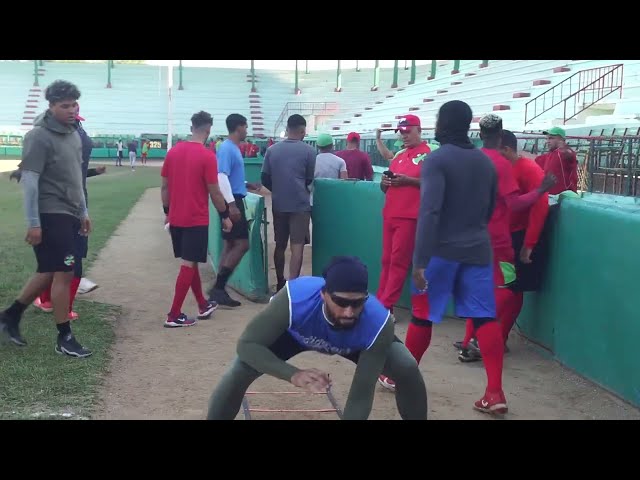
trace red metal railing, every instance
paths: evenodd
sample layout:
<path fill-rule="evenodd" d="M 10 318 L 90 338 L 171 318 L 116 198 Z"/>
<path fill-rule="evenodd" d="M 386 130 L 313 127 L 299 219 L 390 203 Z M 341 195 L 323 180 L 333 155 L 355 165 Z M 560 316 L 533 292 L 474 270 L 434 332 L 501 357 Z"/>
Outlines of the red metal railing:
<path fill-rule="evenodd" d="M 319 113 L 324 114 L 336 114 L 339 110 L 339 106 L 337 102 L 287 102 L 274 126 L 274 136 L 278 136 L 278 129 L 285 124 L 288 117 L 292 114 L 297 113 L 303 115 L 311 115 Z"/>
<path fill-rule="evenodd" d="M 619 91 L 622 98 L 623 70 L 623 64 L 616 64 L 607 66 L 583 70 L 572 75 L 535 98 L 525 104 L 525 124 L 529 123 L 555 107 L 563 103 L 563 124 L 583 111 L 612 93 Z"/>

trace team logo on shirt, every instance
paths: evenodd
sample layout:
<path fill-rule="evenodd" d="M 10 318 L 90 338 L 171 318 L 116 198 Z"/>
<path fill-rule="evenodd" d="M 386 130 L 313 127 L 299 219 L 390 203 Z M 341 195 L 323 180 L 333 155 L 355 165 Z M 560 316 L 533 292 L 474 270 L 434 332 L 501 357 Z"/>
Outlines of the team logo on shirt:
<path fill-rule="evenodd" d="M 68 255 L 67 255 L 64 260 L 64 264 L 67 266 L 71 266 L 74 265 L 75 261 L 75 259 L 74 255 L 70 255 L 72 254 Z"/>
<path fill-rule="evenodd" d="M 420 154 L 413 158 L 412 161 L 415 165 L 417 165 L 424 160 L 427 154 L 425 153 L 421 154 Z"/>

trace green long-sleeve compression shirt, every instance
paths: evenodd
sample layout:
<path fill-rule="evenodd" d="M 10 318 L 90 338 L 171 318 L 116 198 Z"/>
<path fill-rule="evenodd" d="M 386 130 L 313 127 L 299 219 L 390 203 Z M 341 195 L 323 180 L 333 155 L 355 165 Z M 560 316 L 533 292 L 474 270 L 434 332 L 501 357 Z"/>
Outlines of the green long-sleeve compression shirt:
<path fill-rule="evenodd" d="M 237 348 L 239 359 L 258 371 L 290 382 L 292 377 L 299 369 L 289 363 L 279 359 L 269 348 L 289 327 L 289 302 L 287 293 L 285 288 L 275 295 L 269 305 L 251 321 L 239 340 Z M 371 347 L 360 352 L 359 358 L 344 411 L 344 419 L 368 419 L 372 406 L 377 378 L 381 373 L 387 359 L 391 345 L 394 340 L 394 325 L 390 316 L 385 325 Z"/>

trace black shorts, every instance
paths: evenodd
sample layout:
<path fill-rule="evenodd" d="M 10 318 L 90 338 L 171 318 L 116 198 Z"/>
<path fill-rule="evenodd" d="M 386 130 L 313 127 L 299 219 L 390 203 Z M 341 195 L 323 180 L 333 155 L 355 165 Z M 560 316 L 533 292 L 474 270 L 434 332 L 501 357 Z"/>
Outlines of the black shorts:
<path fill-rule="evenodd" d="M 76 238 L 81 227 L 79 219 L 71 215 L 65 214 L 56 214 L 42 213 L 40 218 L 42 233 L 42 240 L 40 244 L 33 247 L 37 262 L 37 273 L 70 272 L 74 269 L 76 250 Z"/>
<path fill-rule="evenodd" d="M 224 240 L 249 239 L 249 227 L 248 222 L 246 216 L 246 208 L 243 196 L 234 195 L 235 203 L 241 214 L 241 220 L 233 224 L 233 226 L 230 232 L 222 232 L 222 236 Z"/>
<path fill-rule="evenodd" d="M 305 212 L 278 212 L 273 210 L 274 241 L 277 246 L 286 247 L 290 239 L 292 244 L 304 245 L 309 243 L 310 237 L 309 232 L 310 218 L 311 214 L 309 211 Z"/>
<path fill-rule="evenodd" d="M 175 258 L 181 258 L 186 261 L 200 263 L 206 263 L 207 259 L 208 245 L 208 226 L 180 227 L 170 226 L 170 231 Z"/>

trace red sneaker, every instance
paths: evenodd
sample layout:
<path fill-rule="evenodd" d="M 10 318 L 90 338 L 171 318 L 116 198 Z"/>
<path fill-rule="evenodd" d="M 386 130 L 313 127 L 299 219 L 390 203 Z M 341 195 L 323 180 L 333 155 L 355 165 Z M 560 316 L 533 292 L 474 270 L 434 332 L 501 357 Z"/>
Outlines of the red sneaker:
<path fill-rule="evenodd" d="M 508 409 L 505 395 L 502 391 L 493 393 L 487 391 L 481 399 L 475 402 L 474 407 L 475 409 L 484 413 L 496 414 L 503 415 L 507 413 Z"/>
<path fill-rule="evenodd" d="M 378 379 L 378 383 L 384 388 L 395 392 L 395 383 L 393 380 L 386 376 L 382 375 L 380 375 Z"/>
<path fill-rule="evenodd" d="M 53 307 L 51 302 L 41 302 L 40 297 L 37 297 L 35 301 L 33 303 L 34 306 L 39 309 L 46 313 L 52 313 L 53 311 Z"/>

